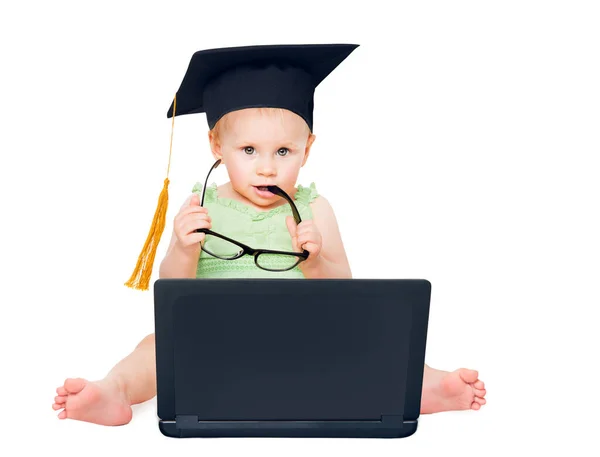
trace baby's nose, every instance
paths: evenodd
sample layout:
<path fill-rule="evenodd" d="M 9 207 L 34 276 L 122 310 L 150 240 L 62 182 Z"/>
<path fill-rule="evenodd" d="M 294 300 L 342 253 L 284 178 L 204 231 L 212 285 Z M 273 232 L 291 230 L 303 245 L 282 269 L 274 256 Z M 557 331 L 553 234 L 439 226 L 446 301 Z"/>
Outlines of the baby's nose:
<path fill-rule="evenodd" d="M 267 175 L 271 176 L 276 174 L 276 166 L 270 161 L 262 161 L 257 167 L 257 173 L 260 175 Z"/>

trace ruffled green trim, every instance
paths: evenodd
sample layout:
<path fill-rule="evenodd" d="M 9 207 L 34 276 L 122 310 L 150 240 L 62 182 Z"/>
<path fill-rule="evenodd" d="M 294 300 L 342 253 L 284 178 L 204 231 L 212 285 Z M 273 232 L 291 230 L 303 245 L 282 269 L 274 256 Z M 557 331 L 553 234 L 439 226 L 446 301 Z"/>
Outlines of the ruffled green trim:
<path fill-rule="evenodd" d="M 298 190 L 295 195 L 295 200 L 304 204 L 307 205 L 313 202 L 319 195 L 314 182 L 312 182 L 309 187 L 305 187 L 301 185 L 298 185 Z"/>
<path fill-rule="evenodd" d="M 217 195 L 216 191 L 217 187 L 216 182 L 208 186 L 204 198 L 205 202 L 209 202 L 214 203 L 216 200 L 216 195 Z M 203 187 L 203 183 L 198 182 L 193 186 L 192 191 L 193 193 L 197 193 L 199 197 L 201 196 Z"/>
<path fill-rule="evenodd" d="M 291 214 L 291 209 L 289 205 L 285 204 L 267 211 L 259 211 L 254 208 L 233 199 L 217 197 L 217 184 L 213 183 L 207 187 L 205 195 L 205 202 L 216 203 L 236 210 L 251 216 L 253 220 L 260 220 L 271 216 L 275 214 L 283 213 L 287 213 Z M 301 185 L 296 186 L 298 189 L 294 197 L 295 203 L 308 206 L 312 202 L 319 196 L 315 183 L 313 181 L 308 188 Z M 201 196 L 203 184 L 198 181 L 191 191 Z"/>

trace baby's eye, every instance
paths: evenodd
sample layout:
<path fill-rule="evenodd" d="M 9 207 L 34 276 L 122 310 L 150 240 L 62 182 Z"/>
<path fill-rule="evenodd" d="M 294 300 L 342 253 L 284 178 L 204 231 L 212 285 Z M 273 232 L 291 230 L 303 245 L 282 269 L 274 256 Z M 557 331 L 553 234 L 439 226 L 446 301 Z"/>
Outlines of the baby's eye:
<path fill-rule="evenodd" d="M 288 155 L 286 154 L 290 151 L 286 148 L 283 148 L 279 149 L 277 153 L 279 154 L 277 155 L 283 156 Z M 283 151 L 283 154 L 280 153 Z"/>
<path fill-rule="evenodd" d="M 250 155 L 251 154 L 254 152 L 254 148 L 252 147 L 245 147 L 244 150 L 245 153 Z"/>

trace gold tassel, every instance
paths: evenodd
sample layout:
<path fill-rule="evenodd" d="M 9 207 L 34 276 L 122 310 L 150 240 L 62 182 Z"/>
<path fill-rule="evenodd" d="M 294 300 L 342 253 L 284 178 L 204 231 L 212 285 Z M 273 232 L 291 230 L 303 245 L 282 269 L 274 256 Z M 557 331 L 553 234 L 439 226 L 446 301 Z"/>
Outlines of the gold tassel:
<path fill-rule="evenodd" d="M 130 278 L 124 285 L 139 290 L 148 290 L 157 248 L 164 230 L 168 205 L 168 196 L 169 174 L 171 157 L 173 133 L 176 103 L 176 96 L 174 102 L 172 121 L 171 143 L 169 157 L 169 162 L 167 170 L 167 177 L 165 178 L 163 188 L 159 196 L 157 206 L 148 236 L 140 254 L 138 258 L 136 266 Z"/>

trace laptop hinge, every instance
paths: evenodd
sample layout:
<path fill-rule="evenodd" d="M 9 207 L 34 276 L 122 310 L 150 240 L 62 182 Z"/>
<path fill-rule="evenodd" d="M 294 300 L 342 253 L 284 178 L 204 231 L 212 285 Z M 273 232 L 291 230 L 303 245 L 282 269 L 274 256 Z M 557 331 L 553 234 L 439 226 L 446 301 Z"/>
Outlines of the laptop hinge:
<path fill-rule="evenodd" d="M 175 423 L 177 429 L 193 429 L 198 427 L 198 416 L 190 415 L 176 415 L 176 425 Z"/>
<path fill-rule="evenodd" d="M 175 425 L 177 429 L 194 429 L 198 427 L 199 421 L 198 416 L 194 415 L 176 415 Z M 384 425 L 392 427 L 402 427 L 404 423 L 403 415 L 381 415 L 381 421 Z"/>

